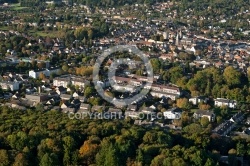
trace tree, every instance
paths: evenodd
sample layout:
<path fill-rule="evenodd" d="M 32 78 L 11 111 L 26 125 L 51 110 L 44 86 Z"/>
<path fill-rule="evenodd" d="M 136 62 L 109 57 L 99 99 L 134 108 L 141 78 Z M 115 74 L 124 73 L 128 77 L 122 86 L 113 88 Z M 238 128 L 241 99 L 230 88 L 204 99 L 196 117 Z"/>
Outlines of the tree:
<path fill-rule="evenodd" d="M 98 152 L 99 148 L 98 142 L 90 141 L 92 140 L 89 140 L 85 141 L 83 145 L 81 147 L 79 151 L 80 156 L 85 164 L 90 165 L 94 163 L 94 161 L 95 157 Z"/>
<path fill-rule="evenodd" d="M 214 161 L 210 158 L 209 157 L 206 161 L 205 166 L 215 166 L 216 165 Z"/>
<path fill-rule="evenodd" d="M 94 89 L 93 88 L 88 86 L 88 87 L 85 88 L 84 92 L 84 96 L 87 97 L 89 97 L 92 93 L 93 95 Z"/>
<path fill-rule="evenodd" d="M 15 162 L 14 160 L 13 166 L 28 166 L 28 162 L 27 157 L 25 154 L 21 153 L 17 154 L 17 156 L 15 158 Z"/>
<path fill-rule="evenodd" d="M 77 28 L 74 32 L 74 35 L 77 39 L 82 40 L 83 38 L 87 38 L 88 36 L 88 32 L 86 28 L 80 27 L 81 28 Z"/>
<path fill-rule="evenodd" d="M 56 155 L 54 153 L 48 154 L 50 153 L 45 153 L 40 162 L 39 166 L 54 166 L 58 164 L 58 160 Z"/>
<path fill-rule="evenodd" d="M 2 166 L 8 166 L 9 164 L 10 163 L 8 154 L 6 150 L 1 149 L 0 152 L 0 162 Z"/>
<path fill-rule="evenodd" d="M 96 158 L 96 162 L 97 166 L 119 166 L 119 161 L 117 153 L 118 153 L 118 152 L 115 146 L 111 143 L 106 140 L 104 140 L 101 145 L 101 148 L 99 152 L 97 153 Z"/>
<path fill-rule="evenodd" d="M 231 66 L 227 66 L 229 67 L 226 67 L 223 73 L 223 76 L 227 84 L 227 85 L 231 87 L 236 86 L 241 84 L 241 73 L 236 70 Z"/>
<path fill-rule="evenodd" d="M 71 165 L 72 163 L 72 152 L 74 151 L 75 143 L 74 139 L 72 137 L 68 136 L 67 136 L 63 138 L 63 142 L 64 154 L 63 161 L 64 165 Z"/>
<path fill-rule="evenodd" d="M 180 98 L 182 99 L 177 99 L 176 103 L 177 107 L 185 109 L 190 109 L 192 106 L 188 99 L 186 98 Z"/>
<path fill-rule="evenodd" d="M 69 68 L 68 65 L 64 65 L 63 64 L 62 69 L 64 72 L 68 72 Z"/>
<path fill-rule="evenodd" d="M 46 68 L 46 66 L 45 62 L 39 62 L 38 64 L 37 62 L 37 67 L 40 69 Z"/>
<path fill-rule="evenodd" d="M 237 160 L 236 155 L 237 151 L 234 149 L 230 149 L 228 152 L 228 163 L 229 161 L 230 165 L 235 166 L 237 165 Z"/>
<path fill-rule="evenodd" d="M 170 80 L 172 83 L 176 83 L 179 79 L 183 77 L 183 69 L 181 67 L 177 66 L 178 67 L 173 67 L 169 70 L 170 76 Z"/>
<path fill-rule="evenodd" d="M 212 107 L 210 105 L 206 104 L 200 103 L 198 107 L 200 108 L 198 109 L 204 110 L 208 110 Z"/>
<path fill-rule="evenodd" d="M 200 122 L 203 127 L 207 127 L 209 123 L 209 119 L 206 117 L 202 117 L 200 120 Z"/>
<path fill-rule="evenodd" d="M 45 73 L 40 73 L 39 75 L 39 79 L 43 80 L 47 77 L 43 74 Z"/>
<path fill-rule="evenodd" d="M 159 72 L 160 68 L 161 68 L 161 64 L 159 60 L 155 58 L 151 59 L 150 58 L 150 62 L 152 66 L 154 73 L 157 72 L 155 73 Z"/>
<path fill-rule="evenodd" d="M 240 156 L 244 156 L 246 152 L 244 144 L 240 142 L 238 142 L 236 146 L 237 155 Z"/>

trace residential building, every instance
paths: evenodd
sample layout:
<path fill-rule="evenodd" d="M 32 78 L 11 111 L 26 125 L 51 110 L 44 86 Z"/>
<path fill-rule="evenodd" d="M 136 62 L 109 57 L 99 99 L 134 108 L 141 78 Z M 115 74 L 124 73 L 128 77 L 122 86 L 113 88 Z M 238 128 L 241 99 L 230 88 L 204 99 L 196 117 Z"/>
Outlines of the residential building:
<path fill-rule="evenodd" d="M 226 106 L 230 108 L 236 108 L 237 102 L 235 100 L 231 100 L 222 98 L 218 98 L 214 100 L 215 102 L 215 104 L 214 105 L 219 107 Z"/>
<path fill-rule="evenodd" d="M 213 111 L 205 110 L 198 110 L 194 113 L 193 117 L 194 115 L 194 118 L 199 119 L 203 117 L 207 117 L 208 118 L 210 122 L 214 122 L 215 120 L 215 115 Z"/>
<path fill-rule="evenodd" d="M 244 113 L 240 111 L 241 112 L 239 112 L 235 114 L 231 117 L 230 121 L 237 123 L 243 120 L 244 116 Z"/>
<path fill-rule="evenodd" d="M 61 94 L 60 97 L 62 100 L 68 100 L 72 99 L 72 95 L 66 94 Z"/>
<path fill-rule="evenodd" d="M 19 90 L 19 82 L 11 81 L 0 81 L 0 85 L 2 89 L 6 90 L 11 89 L 9 90 L 13 91 Z"/>
<path fill-rule="evenodd" d="M 66 88 L 69 85 L 79 86 L 79 88 L 83 88 L 91 83 L 89 82 L 91 81 L 89 81 L 83 77 L 76 76 L 70 75 L 65 75 L 63 76 L 54 78 L 53 81 L 53 85 L 56 86 L 62 86 Z"/>
<path fill-rule="evenodd" d="M 182 88 L 166 85 L 164 85 L 152 84 L 151 87 L 147 87 L 145 86 L 146 90 L 147 89 L 151 88 L 151 92 L 150 92 L 152 96 L 160 98 L 164 97 L 166 98 L 170 98 L 171 100 L 175 100 L 182 94 L 181 89 Z"/>
<path fill-rule="evenodd" d="M 163 112 L 164 117 L 167 119 L 172 119 L 170 120 L 179 119 L 181 118 L 181 110 L 175 107 L 176 108 L 173 108 Z"/>
<path fill-rule="evenodd" d="M 115 118 L 121 119 L 122 117 L 122 111 L 119 109 L 113 108 L 109 108 L 107 112 L 105 112 L 105 117 L 112 119 Z"/>
<path fill-rule="evenodd" d="M 29 73 L 29 77 L 36 79 L 39 78 L 40 74 L 42 73 L 47 77 L 48 77 L 53 73 L 58 73 L 60 70 L 60 68 L 48 68 L 50 69 L 35 70 L 30 70 Z"/>
<path fill-rule="evenodd" d="M 222 136 L 226 136 L 227 134 L 231 132 L 231 131 L 235 126 L 234 122 L 228 120 L 226 121 L 214 129 L 213 131 L 218 134 Z"/>
<path fill-rule="evenodd" d="M 238 122 L 239 122 L 243 119 L 244 115 L 244 113 L 243 112 L 239 112 L 235 114 L 229 119 L 231 120 L 228 120 L 216 127 L 213 131 L 214 132 L 222 136 L 225 136 L 229 134 Z"/>
<path fill-rule="evenodd" d="M 145 89 L 151 90 L 151 92 L 150 92 L 152 96 L 160 98 L 164 97 L 169 98 L 173 100 L 176 100 L 182 93 L 181 88 L 173 86 L 167 85 L 162 85 L 154 84 L 153 82 L 157 80 L 155 79 L 151 80 L 151 81 L 146 79 L 146 77 L 141 77 L 133 76 L 133 78 L 119 77 L 113 77 L 114 82 L 116 83 L 115 85 L 115 89 L 121 90 L 122 89 L 125 91 L 135 92 L 139 90 L 139 86 L 141 86 L 147 82 L 149 83 L 153 83 L 152 85 L 144 86 Z M 134 79 L 135 78 L 137 79 Z"/>
<path fill-rule="evenodd" d="M 49 96 L 47 94 L 41 93 L 35 93 L 33 94 L 26 94 L 25 98 L 29 100 L 30 101 L 32 101 L 36 103 L 40 103 L 47 102 L 49 100 Z"/>
<path fill-rule="evenodd" d="M 90 104 L 81 103 L 80 106 L 79 110 L 77 111 L 80 112 L 89 112 L 91 107 Z"/>
<path fill-rule="evenodd" d="M 189 103 L 190 101 L 193 105 L 197 105 L 202 102 L 207 103 L 207 101 L 210 99 L 204 96 L 196 96 L 198 97 L 193 97 L 189 99 Z"/>

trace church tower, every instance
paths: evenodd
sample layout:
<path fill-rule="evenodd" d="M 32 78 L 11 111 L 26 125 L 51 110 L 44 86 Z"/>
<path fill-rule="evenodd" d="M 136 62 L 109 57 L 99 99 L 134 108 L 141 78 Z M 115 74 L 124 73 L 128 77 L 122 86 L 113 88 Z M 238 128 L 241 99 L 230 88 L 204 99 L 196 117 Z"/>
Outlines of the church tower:
<path fill-rule="evenodd" d="M 177 33 L 175 44 L 176 45 L 178 46 L 179 44 L 179 34 Z"/>

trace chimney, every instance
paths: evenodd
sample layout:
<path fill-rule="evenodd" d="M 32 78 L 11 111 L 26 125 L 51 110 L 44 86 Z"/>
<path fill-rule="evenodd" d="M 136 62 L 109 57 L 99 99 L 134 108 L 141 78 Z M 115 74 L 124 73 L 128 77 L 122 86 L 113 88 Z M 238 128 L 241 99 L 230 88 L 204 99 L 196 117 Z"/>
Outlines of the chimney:
<path fill-rule="evenodd" d="M 41 87 L 39 85 L 38 90 L 39 95 L 41 92 Z"/>

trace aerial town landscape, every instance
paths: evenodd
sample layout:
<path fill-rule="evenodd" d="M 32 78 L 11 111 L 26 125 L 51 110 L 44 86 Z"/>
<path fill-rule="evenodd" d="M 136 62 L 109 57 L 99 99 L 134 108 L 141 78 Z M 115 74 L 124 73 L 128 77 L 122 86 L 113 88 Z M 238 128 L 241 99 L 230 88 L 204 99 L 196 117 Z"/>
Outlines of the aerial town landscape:
<path fill-rule="evenodd" d="M 250 165 L 250 24 L 250 1 L 246 0 L 227 1 L 223 0 L 68 0 L 0 0 L 0 166 L 27 166 L 31 165 L 48 166 L 163 166 L 212 166 L 219 165 L 245 166 Z M 123 105 L 115 104 L 117 101 L 125 101 Z M 105 54 L 105 58 L 99 61 Z M 147 59 L 150 65 L 146 64 Z"/>

